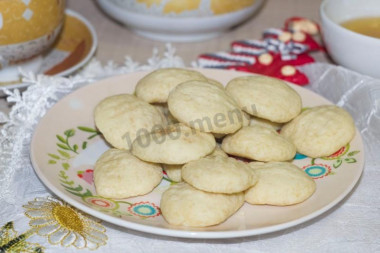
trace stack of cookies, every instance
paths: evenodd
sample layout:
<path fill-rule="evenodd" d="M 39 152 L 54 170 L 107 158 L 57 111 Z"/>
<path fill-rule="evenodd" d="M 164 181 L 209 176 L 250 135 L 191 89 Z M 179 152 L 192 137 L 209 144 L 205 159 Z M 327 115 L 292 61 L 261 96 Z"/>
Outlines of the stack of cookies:
<path fill-rule="evenodd" d="M 95 122 L 98 129 L 113 148 L 104 153 L 97 161 L 94 172 L 94 179 L 97 192 L 101 196 L 111 198 L 127 198 L 146 194 L 152 191 L 162 180 L 162 167 L 174 183 L 162 195 L 160 209 L 167 222 L 173 225 L 201 227 L 219 224 L 236 212 L 245 202 L 256 205 L 272 205 L 283 206 L 296 204 L 305 201 L 314 193 L 316 186 L 314 180 L 291 162 L 297 152 L 314 158 L 330 155 L 352 140 L 355 133 L 354 123 L 350 115 L 339 107 L 330 105 L 311 108 L 302 111 L 302 100 L 298 93 L 283 81 L 263 76 L 246 76 L 233 79 L 225 87 L 217 81 L 208 78 L 197 71 L 171 68 L 154 71 L 141 79 L 136 86 L 135 95 L 123 94 L 109 97 L 101 101 L 95 109 Z"/>

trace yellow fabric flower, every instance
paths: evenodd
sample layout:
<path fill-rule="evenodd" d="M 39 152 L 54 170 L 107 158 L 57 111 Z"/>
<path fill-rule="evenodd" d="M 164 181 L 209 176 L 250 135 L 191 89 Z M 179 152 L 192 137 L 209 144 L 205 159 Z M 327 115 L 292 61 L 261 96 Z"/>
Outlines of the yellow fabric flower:
<path fill-rule="evenodd" d="M 46 198 L 37 198 L 33 201 L 28 202 L 28 204 L 23 206 L 26 210 L 25 215 L 31 219 L 29 224 L 36 232 L 39 235 L 48 237 L 48 241 L 52 244 L 60 244 L 65 247 L 73 246 L 79 249 L 85 248 L 94 249 L 106 244 L 107 239 L 105 227 L 83 215 L 78 211 L 56 199 L 49 197 Z"/>

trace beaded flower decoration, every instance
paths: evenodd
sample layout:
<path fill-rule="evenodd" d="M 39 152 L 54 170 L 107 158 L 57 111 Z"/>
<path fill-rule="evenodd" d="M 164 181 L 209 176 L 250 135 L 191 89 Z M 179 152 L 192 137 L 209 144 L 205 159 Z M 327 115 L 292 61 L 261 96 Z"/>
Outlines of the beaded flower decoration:
<path fill-rule="evenodd" d="M 300 85 L 305 85 L 309 83 L 307 76 L 295 67 L 304 65 L 315 61 L 308 53 L 324 50 L 314 37 L 320 34 L 318 24 L 308 19 L 293 17 L 285 21 L 285 27 L 281 29 L 274 28 L 266 29 L 263 33 L 263 40 L 244 39 L 232 42 L 230 52 L 223 52 L 207 53 L 200 55 L 195 63 L 196 66 L 203 68 L 214 68 L 231 69 L 235 70 L 255 73 L 274 77 Z"/>

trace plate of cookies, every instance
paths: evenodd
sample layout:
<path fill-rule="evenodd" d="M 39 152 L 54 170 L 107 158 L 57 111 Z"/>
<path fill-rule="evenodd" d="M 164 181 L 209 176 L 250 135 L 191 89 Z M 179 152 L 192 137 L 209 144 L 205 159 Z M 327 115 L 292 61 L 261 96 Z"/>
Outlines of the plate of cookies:
<path fill-rule="evenodd" d="M 45 185 L 58 196 L 73 206 L 102 220 L 127 228 L 160 235 L 188 238 L 228 238 L 250 236 L 272 232 L 291 227 L 309 220 L 327 211 L 349 194 L 361 176 L 364 164 L 364 152 L 362 140 L 349 113 L 313 92 L 295 85 L 273 78 L 241 72 L 212 69 L 190 69 L 168 68 L 147 72 L 139 72 L 108 78 L 86 86 L 66 96 L 48 111 L 36 128 L 31 145 L 31 160 L 36 173 Z"/>

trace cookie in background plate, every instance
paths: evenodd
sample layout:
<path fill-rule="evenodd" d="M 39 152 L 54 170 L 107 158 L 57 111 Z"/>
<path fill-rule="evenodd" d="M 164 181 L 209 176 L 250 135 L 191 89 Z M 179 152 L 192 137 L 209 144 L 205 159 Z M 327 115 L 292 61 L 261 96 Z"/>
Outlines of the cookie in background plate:
<path fill-rule="evenodd" d="M 244 193 L 228 194 L 222 194 L 205 192 L 197 189 L 183 182 L 177 184 L 171 185 L 169 189 L 164 192 L 161 197 L 160 208 L 163 216 L 168 223 L 172 225 L 198 227 L 205 227 L 220 224 L 237 211 L 244 203 Z"/>
<path fill-rule="evenodd" d="M 97 194 L 103 197 L 110 198 L 127 198 L 135 196 L 144 195 L 152 191 L 161 181 L 163 175 L 161 166 L 157 164 L 149 163 L 140 160 L 134 156 L 129 151 L 114 149 L 109 149 L 96 162 L 94 170 L 94 181 Z"/>
<path fill-rule="evenodd" d="M 286 83 L 278 79 L 262 76 L 245 76 L 243 77 L 238 77 L 233 79 L 227 84 L 226 89 L 227 93 L 231 95 L 234 98 L 241 109 L 254 116 L 278 123 L 284 123 L 289 121 L 296 117 L 301 111 L 302 107 L 302 103 L 300 95 Z"/>
<path fill-rule="evenodd" d="M 177 68 L 164 68 L 152 72 L 145 76 L 138 82 L 136 86 L 135 91 L 136 96 L 150 103 L 166 103 L 170 92 L 179 84 L 187 81 L 196 80 L 202 80 L 207 81 L 207 78 L 199 72 L 192 70 Z"/>
<path fill-rule="evenodd" d="M 168 100 L 168 106 L 171 113 L 177 120 L 195 129 L 205 132 L 209 132 L 219 134 L 226 134 L 235 132 L 243 126 L 243 113 L 233 99 L 222 89 L 203 81 L 190 81 L 179 85 L 170 93 Z"/>
<path fill-rule="evenodd" d="M 333 105 L 323 105 L 305 110 L 300 115 L 290 122 L 284 125 L 281 131 L 281 135 L 293 142 L 296 147 L 298 152 L 307 156 L 314 158 L 322 157 L 331 155 L 351 141 L 355 135 L 355 127 L 354 122 L 350 114 L 340 107 Z"/>
<path fill-rule="evenodd" d="M 215 148 L 216 144 L 214 136 L 211 134 L 198 131 L 199 130 L 192 129 L 183 124 L 175 124 L 164 127 L 160 127 L 152 131 L 152 132 L 141 135 L 136 138 L 132 145 L 132 153 L 142 160 L 155 163 L 176 164 L 183 164 L 200 158 L 212 153 Z"/>
<path fill-rule="evenodd" d="M 288 161 L 293 159 L 296 153 L 296 148 L 293 143 L 276 132 L 274 129 L 258 125 L 254 125 L 252 126 L 244 127 L 235 133 L 224 138 L 222 144 L 222 149 L 228 154 L 240 157 L 248 158 L 254 160 L 267 162 L 270 161 Z"/>
<path fill-rule="evenodd" d="M 228 157 L 213 156 L 211 157 L 207 157 L 194 161 L 190 162 L 183 166 L 182 171 L 182 177 L 187 183 L 200 190 L 216 193 L 224 193 L 228 194 L 241 192 L 246 190 L 257 183 L 257 176 L 247 164 L 236 159 Z"/>
<path fill-rule="evenodd" d="M 138 134 L 144 132 L 140 130 L 150 131 L 155 125 L 166 125 L 166 120 L 160 111 L 158 111 L 155 107 L 131 94 L 121 94 L 119 95 L 111 96 L 104 99 L 96 106 L 94 113 L 95 122 L 96 126 L 103 135 L 106 140 L 115 148 L 129 150 L 132 143 Z"/>
<path fill-rule="evenodd" d="M 304 171 L 293 164 L 285 162 L 272 162 L 268 163 L 250 163 L 251 167 L 259 177 L 257 184 L 245 192 L 245 201 L 251 204 L 284 206 L 296 204 L 304 201 L 310 197 L 315 191 L 316 185 L 313 179 L 307 175 Z"/>

